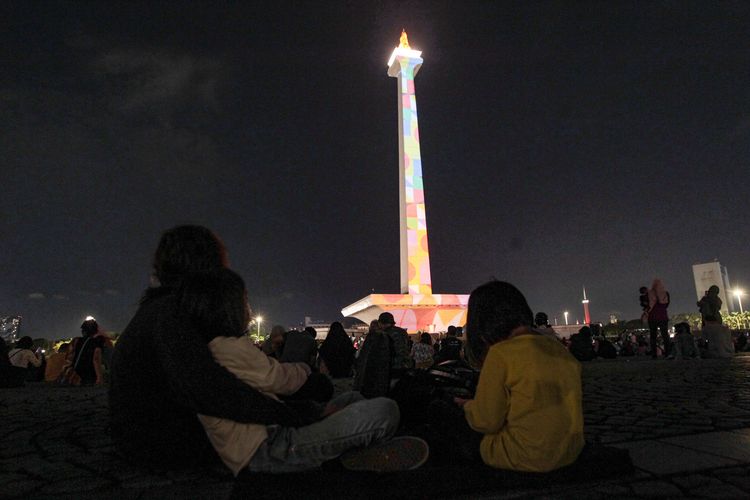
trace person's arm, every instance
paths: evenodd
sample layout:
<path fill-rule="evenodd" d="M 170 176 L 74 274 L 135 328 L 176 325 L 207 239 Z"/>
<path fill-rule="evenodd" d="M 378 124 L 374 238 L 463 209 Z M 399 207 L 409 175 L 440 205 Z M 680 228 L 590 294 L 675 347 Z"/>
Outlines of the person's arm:
<path fill-rule="evenodd" d="M 408 368 L 413 365 L 413 361 L 410 355 L 409 344 L 409 339 L 408 335 L 405 331 L 401 330 L 396 334 L 402 337 L 399 342 L 393 342 L 394 347 L 397 352 L 397 357 L 403 361 L 407 365 L 405 366 L 394 367 L 396 368 Z"/>
<path fill-rule="evenodd" d="M 483 434 L 497 434 L 505 424 L 510 402 L 508 392 L 505 386 L 507 365 L 500 357 L 496 351 L 491 349 L 482 367 L 476 392 L 474 399 L 464 402 L 463 407 L 467 421 L 472 429 Z"/>
<path fill-rule="evenodd" d="M 208 344 L 215 360 L 242 381 L 254 388 L 267 393 L 286 395 L 293 394 L 303 386 L 311 372 L 311 368 L 305 363 L 281 363 L 267 356 L 257 349 L 247 337 L 237 338 L 218 337 Z"/>
<path fill-rule="evenodd" d="M 29 363 L 35 367 L 40 367 L 42 363 L 41 359 L 32 351 L 28 350 L 24 352 L 24 356 L 27 362 L 27 367 Z"/>
<path fill-rule="evenodd" d="M 315 340 L 313 340 L 313 342 L 310 355 L 309 363 L 308 363 L 310 367 L 315 367 L 317 366 L 318 354 L 318 348 Z"/>
<path fill-rule="evenodd" d="M 170 392 L 169 396 L 177 403 L 185 406 L 198 413 L 245 423 L 272 424 L 295 427 L 315 422 L 320 417 L 318 405 L 295 403 L 295 409 L 266 396 L 245 384 L 214 361 L 206 343 L 195 329 L 186 322 L 179 321 L 171 304 L 161 302 L 150 307 L 162 307 L 161 313 L 154 328 L 156 349 Z"/>
<path fill-rule="evenodd" d="M 74 362 L 75 354 L 79 338 L 74 338 L 70 343 L 66 352 L 62 370 L 64 370 L 72 366 Z"/>
<path fill-rule="evenodd" d="M 94 351 L 93 356 L 93 366 L 95 371 L 96 377 L 95 385 L 99 385 L 103 384 L 102 361 L 102 352 L 101 348 L 97 347 Z"/>

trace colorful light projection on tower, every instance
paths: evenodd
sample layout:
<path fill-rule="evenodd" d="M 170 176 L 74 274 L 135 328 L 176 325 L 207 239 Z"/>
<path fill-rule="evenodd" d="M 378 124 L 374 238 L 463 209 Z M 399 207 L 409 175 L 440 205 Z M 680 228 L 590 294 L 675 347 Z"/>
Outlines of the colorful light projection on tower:
<path fill-rule="evenodd" d="M 391 312 L 397 323 L 411 333 L 419 331 L 444 331 L 450 325 L 461 325 L 465 324 L 468 295 L 460 294 L 432 294 L 424 189 L 414 79 L 422 64 L 421 52 L 410 48 L 407 34 L 403 30 L 399 46 L 395 48 L 388 62 L 388 75 L 397 79 L 398 98 L 400 255 L 401 294 L 372 294 L 344 308 L 341 314 L 355 317 L 367 323 L 374 319 L 382 312 Z"/>
<path fill-rule="evenodd" d="M 402 31 L 399 47 L 395 49 L 388 63 L 388 76 L 397 78 L 398 90 L 399 144 L 400 207 L 401 281 L 401 293 L 432 294 L 424 189 L 422 173 L 422 164 L 419 140 L 418 119 L 414 79 L 422 64 L 421 51 L 411 50 L 406 32 Z"/>

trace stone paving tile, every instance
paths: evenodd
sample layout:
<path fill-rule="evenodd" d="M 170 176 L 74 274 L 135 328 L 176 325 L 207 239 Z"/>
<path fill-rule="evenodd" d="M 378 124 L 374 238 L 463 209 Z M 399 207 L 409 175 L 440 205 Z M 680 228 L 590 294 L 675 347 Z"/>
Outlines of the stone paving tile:
<path fill-rule="evenodd" d="M 665 443 L 663 441 L 648 440 L 629 443 L 621 443 L 613 446 L 629 450 L 632 461 L 636 466 L 653 474 L 662 475 L 672 474 L 690 471 L 698 471 L 706 469 L 740 464 L 740 461 Z"/>
<path fill-rule="evenodd" d="M 656 480 L 658 481 L 638 482 L 631 485 L 634 495 L 645 498 L 663 497 L 680 498 L 685 496 L 679 488 L 672 483 L 662 480 Z"/>
<path fill-rule="evenodd" d="M 7 483 L 3 483 L 1 492 L 0 493 L 0 498 L 7 497 L 7 498 L 24 497 L 29 498 L 32 493 L 36 491 L 44 485 L 44 482 L 40 480 L 33 480 L 26 478 L 25 480 L 13 481 Z"/>
<path fill-rule="evenodd" d="M 748 499 L 748 494 L 728 484 L 719 484 L 717 485 L 713 485 L 697 488 L 690 491 L 691 496 L 697 496 L 703 498 L 730 499 Z"/>
<path fill-rule="evenodd" d="M 706 452 L 718 456 L 732 458 L 743 462 L 750 463 L 750 435 L 746 435 L 729 432 L 712 432 L 693 436 L 682 436 L 675 438 L 660 439 L 659 442 L 689 448 L 693 450 Z"/>
<path fill-rule="evenodd" d="M 112 481 L 102 478 L 89 475 L 84 476 L 72 477 L 62 477 L 58 476 L 59 479 L 48 482 L 38 490 L 39 494 L 44 495 L 48 494 L 53 495 L 72 493 L 79 493 L 111 487 L 117 485 Z"/>
<path fill-rule="evenodd" d="M 750 477 L 746 471 L 743 475 L 739 476 L 726 476 L 721 479 L 726 483 L 730 484 L 744 492 L 746 498 L 750 498 Z"/>

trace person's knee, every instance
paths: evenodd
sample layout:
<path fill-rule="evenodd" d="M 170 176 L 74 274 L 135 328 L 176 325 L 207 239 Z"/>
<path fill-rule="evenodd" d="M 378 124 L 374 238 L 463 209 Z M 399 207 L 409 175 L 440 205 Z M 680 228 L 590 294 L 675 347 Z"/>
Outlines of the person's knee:
<path fill-rule="evenodd" d="M 322 403 L 325 403 L 331 400 L 334 390 L 333 384 L 327 376 L 317 373 L 312 373 L 308 378 L 303 386 L 295 393 L 282 399 L 297 400 L 311 400 Z"/>
<path fill-rule="evenodd" d="M 391 399 L 383 397 L 379 397 L 365 401 L 371 407 L 370 410 L 372 417 L 383 423 L 386 431 L 389 435 L 393 435 L 398 427 L 400 420 L 400 411 L 397 403 Z"/>

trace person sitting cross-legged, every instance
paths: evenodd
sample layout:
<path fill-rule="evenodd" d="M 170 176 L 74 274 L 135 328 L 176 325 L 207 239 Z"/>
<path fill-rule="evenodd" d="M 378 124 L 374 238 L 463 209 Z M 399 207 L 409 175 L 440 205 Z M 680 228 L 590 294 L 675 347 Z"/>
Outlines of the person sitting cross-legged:
<path fill-rule="evenodd" d="M 722 324 L 717 317 L 709 315 L 704 318 L 705 322 L 702 331 L 702 337 L 707 343 L 706 358 L 730 358 L 734 356 L 735 350 L 731 333 L 728 327 Z"/>
<path fill-rule="evenodd" d="M 469 297 L 466 329 L 468 354 L 481 368 L 477 389 L 473 399 L 454 398 L 455 403 L 462 406 L 466 421 L 471 430 L 463 435 L 463 443 L 479 443 L 474 453 L 487 465 L 503 469 L 532 472 L 546 472 L 574 463 L 584 446 L 581 376 L 581 365 L 560 342 L 533 330 L 533 313 L 520 291 L 509 283 L 493 281 L 476 288 Z"/>
<path fill-rule="evenodd" d="M 675 359 L 700 359 L 700 352 L 698 348 L 696 340 L 691 331 L 689 323 L 685 322 L 674 324 L 675 334 L 673 339 L 674 343 L 674 351 Z"/>
<path fill-rule="evenodd" d="M 367 461 L 362 459 L 363 452 L 351 452 L 342 463 L 353 469 L 392 470 L 410 469 L 421 465 L 427 458 L 426 444 L 415 438 L 403 437 L 388 443 L 398 426 L 398 408 L 392 400 L 384 398 L 366 399 L 358 393 L 348 392 L 337 397 L 326 406 L 319 421 L 303 427 L 266 426 L 239 422 L 207 415 L 198 416 L 220 457 L 236 476 L 244 468 L 257 472 L 290 472 L 316 468 L 348 451 L 375 445 L 381 453 L 379 464 L 372 460 L 379 454 L 369 449 Z M 180 313 L 206 332 L 206 340 L 215 360 L 245 383 L 275 399 L 277 394 L 289 395 L 299 390 L 304 384 L 311 372 L 309 365 L 303 362 L 280 363 L 256 348 L 244 333 L 249 317 L 244 280 L 232 271 L 225 268 L 189 275 L 180 287 L 178 300 Z"/>

